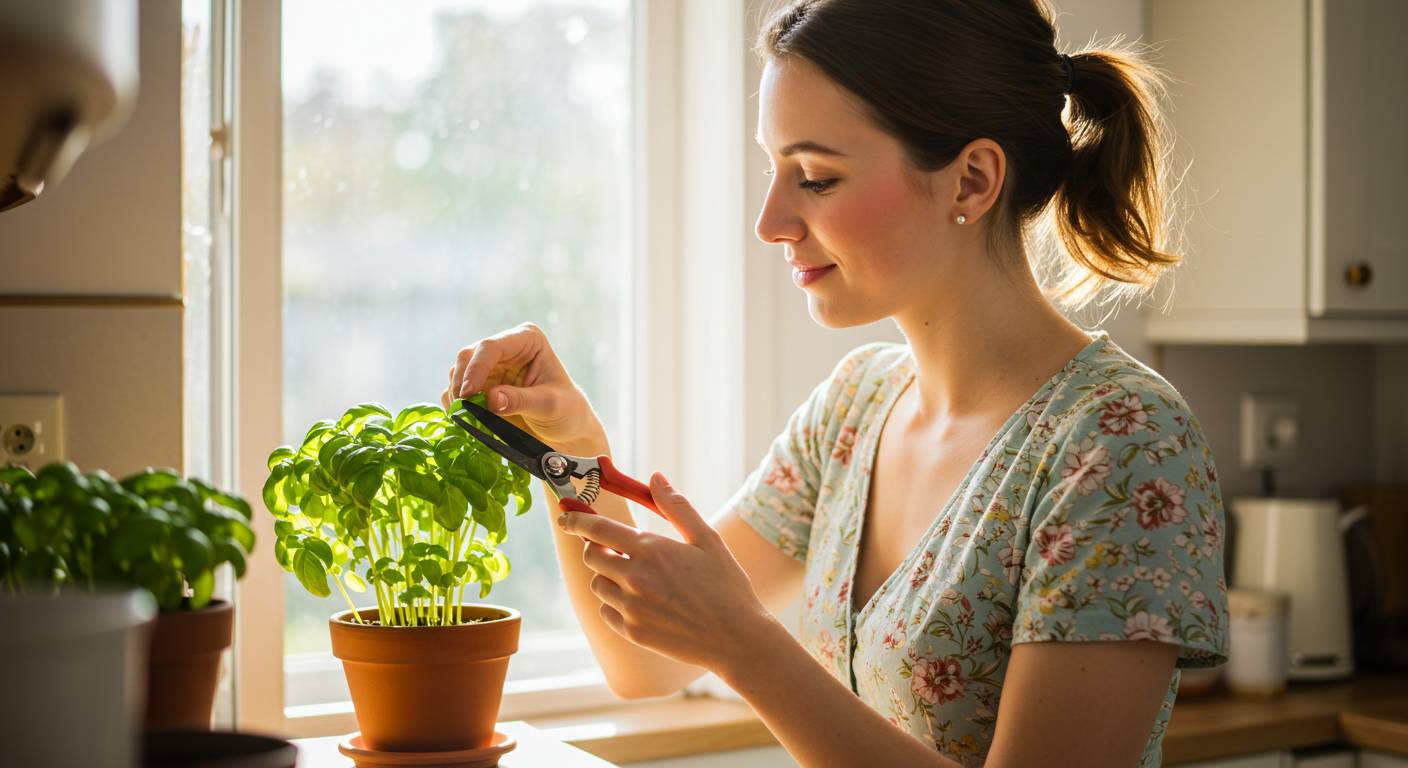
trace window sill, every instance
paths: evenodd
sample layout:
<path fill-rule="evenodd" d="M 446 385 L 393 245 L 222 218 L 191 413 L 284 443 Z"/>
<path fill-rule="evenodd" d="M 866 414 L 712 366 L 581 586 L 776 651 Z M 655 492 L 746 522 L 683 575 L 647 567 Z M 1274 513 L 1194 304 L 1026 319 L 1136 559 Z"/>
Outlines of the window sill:
<path fill-rule="evenodd" d="M 550 736 L 613 763 L 619 764 L 775 745 L 777 741 L 747 703 L 705 697 L 689 698 L 678 697 L 634 701 L 605 708 L 585 710 L 568 714 L 527 719 L 530 724 Z"/>

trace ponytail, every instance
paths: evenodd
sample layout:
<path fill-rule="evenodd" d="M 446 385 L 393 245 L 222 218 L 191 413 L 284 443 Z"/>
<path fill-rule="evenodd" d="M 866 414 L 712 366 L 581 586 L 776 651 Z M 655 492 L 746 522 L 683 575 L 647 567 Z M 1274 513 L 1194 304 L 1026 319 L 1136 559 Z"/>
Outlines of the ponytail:
<path fill-rule="evenodd" d="M 1100 50 L 1071 55 L 1071 92 L 1067 121 L 1071 137 L 1071 160 L 1051 206 L 1056 234 L 1070 261 L 1055 289 L 1063 304 L 1084 305 L 1111 282 L 1121 285 L 1123 292 L 1139 293 L 1151 287 L 1166 269 L 1179 263 L 1180 257 L 1165 250 L 1168 226 L 1165 216 L 1165 153 L 1157 97 L 1164 88 L 1160 73 L 1123 52 Z"/>

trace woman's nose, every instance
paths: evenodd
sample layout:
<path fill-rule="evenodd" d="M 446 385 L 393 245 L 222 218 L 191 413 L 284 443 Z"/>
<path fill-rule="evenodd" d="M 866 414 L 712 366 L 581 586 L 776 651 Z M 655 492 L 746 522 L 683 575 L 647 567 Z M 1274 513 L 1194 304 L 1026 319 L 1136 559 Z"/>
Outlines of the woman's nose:
<path fill-rule="evenodd" d="M 806 228 L 800 217 L 795 214 L 786 203 L 785 196 L 778 189 L 778 185 L 774 182 L 770 187 L 755 225 L 755 235 L 764 242 L 775 244 L 797 242 L 805 236 Z"/>

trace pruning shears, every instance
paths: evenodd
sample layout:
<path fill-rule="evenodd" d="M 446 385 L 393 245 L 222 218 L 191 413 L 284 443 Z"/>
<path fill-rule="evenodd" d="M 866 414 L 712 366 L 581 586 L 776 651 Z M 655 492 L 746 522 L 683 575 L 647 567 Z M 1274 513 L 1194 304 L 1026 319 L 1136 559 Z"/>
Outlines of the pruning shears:
<path fill-rule="evenodd" d="M 459 404 L 492 432 L 492 436 L 471 424 L 456 412 L 449 415 L 454 422 L 506 459 L 547 483 L 559 500 L 559 509 L 595 513 L 589 505 L 595 502 L 602 489 L 637 503 L 664 517 L 656 505 L 648 486 L 618 470 L 608 456 L 584 457 L 561 453 L 484 407 L 467 399 L 461 399 Z M 584 486 L 579 492 L 572 483 L 571 478 L 584 479 Z"/>

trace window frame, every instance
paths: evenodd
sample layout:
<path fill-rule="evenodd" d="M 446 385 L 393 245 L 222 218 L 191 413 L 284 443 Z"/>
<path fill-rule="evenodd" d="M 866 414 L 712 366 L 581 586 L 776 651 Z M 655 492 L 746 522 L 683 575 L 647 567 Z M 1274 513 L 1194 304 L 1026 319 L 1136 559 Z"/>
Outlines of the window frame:
<path fill-rule="evenodd" d="M 720 152 L 740 162 L 747 130 L 733 130 L 742 119 L 743 0 L 633 0 L 633 187 L 628 280 L 635 310 L 630 322 L 634 397 L 629 429 L 613 446 L 629 467 L 641 456 L 676 480 L 711 473 L 711 485 L 724 486 L 741 478 L 745 464 L 738 455 L 743 416 L 711 416 L 712 426 L 730 425 L 705 440 L 681 441 L 682 403 L 691 402 L 689 388 L 680 386 L 697 369 L 719 381 L 717 362 L 690 364 L 678 348 L 712 330 L 718 343 L 739 340 L 741 322 L 726 322 L 727 334 L 718 334 L 719 317 L 738 314 L 729 306 L 689 304 L 683 287 L 690 250 L 710 249 L 737 283 L 743 240 L 719 227 L 741 225 L 739 174 L 726 174 L 720 184 L 737 197 L 709 200 L 719 189 L 693 191 L 679 181 L 691 171 L 716 170 Z M 229 296 L 229 310 L 211 323 L 225 323 L 229 347 L 228 365 L 214 364 L 213 408 L 228 408 L 231 484 L 247 498 L 261 499 L 268 447 L 281 443 L 282 399 L 282 177 L 281 0 L 256 3 L 212 0 L 216 57 L 223 56 L 223 87 L 230 92 L 230 114 L 220 116 L 230 158 L 231 245 L 221 278 L 213 264 L 212 294 Z M 350 702 L 310 707 L 285 708 L 285 666 L 263 661 L 284 658 L 284 573 L 274 561 L 272 543 L 254 551 L 246 576 L 234 587 L 237 604 L 233 669 L 235 722 L 239 728 L 303 737 L 339 734 L 357 730 Z M 588 674 L 507 683 L 499 717 L 508 720 L 627 704 L 610 693 L 598 669 Z M 717 141 L 685 127 L 689 112 L 716 113 L 713 105 L 682 99 L 681 85 L 717 75 L 720 58 L 729 63 L 722 83 L 709 90 L 706 100 L 725 95 L 728 142 L 708 159 L 689 160 L 686 143 Z M 743 388 L 740 365 L 725 365 L 723 394 L 692 404 L 695 411 L 734 406 Z M 256 513 L 253 525 L 260 542 L 274 541 L 272 516 Z M 698 472 L 679 469 L 682 460 L 703 455 L 716 457 Z M 720 232 L 690 249 L 680 246 L 682 236 L 703 231 Z M 733 461 L 721 479 L 714 471 L 726 450 Z M 642 527 L 660 529 L 661 521 L 641 520 Z M 742 362 L 741 346 L 731 362 Z"/>

